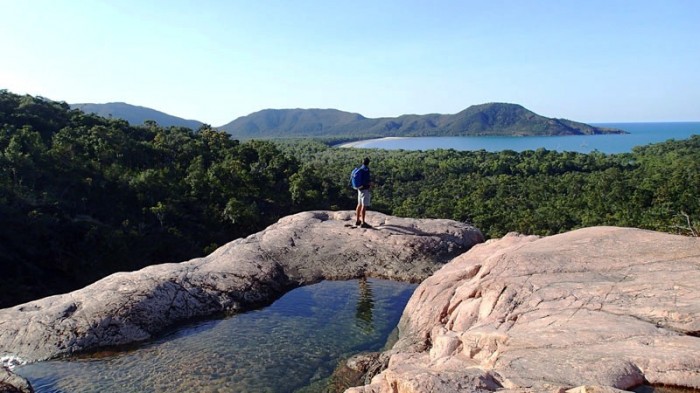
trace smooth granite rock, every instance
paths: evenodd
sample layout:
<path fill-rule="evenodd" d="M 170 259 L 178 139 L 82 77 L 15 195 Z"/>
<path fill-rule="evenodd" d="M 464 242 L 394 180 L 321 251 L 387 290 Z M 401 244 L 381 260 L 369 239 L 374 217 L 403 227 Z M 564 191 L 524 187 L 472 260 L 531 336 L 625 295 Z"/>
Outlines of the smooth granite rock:
<path fill-rule="evenodd" d="M 425 220 L 393 217 L 370 211 L 366 215 L 373 229 L 353 228 L 354 212 L 313 211 L 288 216 L 261 232 L 229 243 L 208 256 L 184 262 L 154 265 L 135 272 L 113 274 L 83 289 L 0 310 L 0 355 L 15 355 L 27 361 L 41 360 L 109 346 L 116 346 L 147 340 L 174 324 L 195 318 L 242 311 L 268 304 L 292 288 L 326 279 L 349 279 L 363 277 L 377 277 L 414 282 L 418 282 L 426 278 L 445 263 L 484 239 L 479 230 L 466 224 L 448 220 Z"/>
<path fill-rule="evenodd" d="M 643 383 L 700 388 L 700 239 L 627 228 L 595 227 L 543 238 L 513 234 L 478 245 L 449 263 L 419 286 L 408 303 L 400 323 L 400 339 L 388 353 L 390 360 L 387 369 L 373 378 L 370 385 L 348 389 L 351 393 L 370 392 L 614 392 L 626 390 Z"/>

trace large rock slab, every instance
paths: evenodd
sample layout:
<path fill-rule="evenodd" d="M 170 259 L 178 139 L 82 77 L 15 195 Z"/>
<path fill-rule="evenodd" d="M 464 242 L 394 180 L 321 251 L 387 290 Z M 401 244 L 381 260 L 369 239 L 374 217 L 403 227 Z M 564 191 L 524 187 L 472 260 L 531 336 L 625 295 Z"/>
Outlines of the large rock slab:
<path fill-rule="evenodd" d="M 41 360 L 107 346 L 116 346 L 146 340 L 177 323 L 195 318 L 242 311 L 268 304 L 292 288 L 326 279 L 347 279 L 363 277 L 377 277 L 416 282 L 423 280 L 449 260 L 484 240 L 480 231 L 466 224 L 448 220 L 423 220 L 393 217 L 368 211 L 368 221 L 374 229 L 353 228 L 354 212 L 335 212 L 315 211 L 288 216 L 261 232 L 229 243 L 208 256 L 180 263 L 154 265 L 135 272 L 113 274 L 83 289 L 0 310 L 0 355 L 16 355 L 27 361 Z"/>
<path fill-rule="evenodd" d="M 627 228 L 596 227 L 544 238 L 510 235 L 478 245 L 446 265 L 418 287 L 406 307 L 399 326 L 401 337 L 390 352 L 388 368 L 373 378 L 370 385 L 354 388 L 348 392 L 488 392 L 493 391 L 546 392 L 620 391 L 644 383 L 700 388 L 700 239 Z"/>

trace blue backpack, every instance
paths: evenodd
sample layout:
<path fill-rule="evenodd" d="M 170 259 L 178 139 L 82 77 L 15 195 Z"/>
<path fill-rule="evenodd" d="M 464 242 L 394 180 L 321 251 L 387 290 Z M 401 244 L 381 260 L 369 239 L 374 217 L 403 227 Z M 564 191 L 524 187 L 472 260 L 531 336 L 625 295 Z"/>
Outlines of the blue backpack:
<path fill-rule="evenodd" d="M 350 175 L 352 188 L 356 189 L 360 189 L 362 187 L 366 184 L 367 180 L 368 169 L 362 165 L 361 167 L 357 167 L 353 169 Z"/>

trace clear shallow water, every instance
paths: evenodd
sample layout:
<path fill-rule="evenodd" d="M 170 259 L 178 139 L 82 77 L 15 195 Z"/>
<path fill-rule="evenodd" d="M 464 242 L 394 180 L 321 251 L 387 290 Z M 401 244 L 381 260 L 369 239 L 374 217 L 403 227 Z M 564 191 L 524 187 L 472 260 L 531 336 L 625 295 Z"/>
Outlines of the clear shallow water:
<path fill-rule="evenodd" d="M 686 139 L 695 134 L 700 135 L 700 122 L 673 122 L 669 123 L 601 123 L 593 125 L 622 129 L 630 134 L 615 135 L 525 137 L 488 136 L 468 137 L 422 137 L 373 139 L 345 144 L 343 147 L 374 148 L 393 150 L 427 150 L 438 149 L 473 150 L 484 150 L 493 152 L 505 150 L 521 151 L 542 148 L 549 150 L 589 153 L 595 150 L 610 154 L 631 152 L 633 147 L 662 142 L 671 139 L 681 140 Z"/>
<path fill-rule="evenodd" d="M 340 359 L 362 351 L 380 350 L 397 324 L 401 314 L 416 285 L 372 279 L 365 281 L 326 281 L 291 291 L 267 308 L 233 316 L 222 320 L 205 321 L 184 327 L 159 340 L 132 351 L 113 353 L 106 352 L 80 359 L 42 362 L 14 368 L 15 372 L 30 380 L 36 392 L 291 392 L 304 388 L 304 392 L 315 391 L 309 385 L 322 387 Z"/>

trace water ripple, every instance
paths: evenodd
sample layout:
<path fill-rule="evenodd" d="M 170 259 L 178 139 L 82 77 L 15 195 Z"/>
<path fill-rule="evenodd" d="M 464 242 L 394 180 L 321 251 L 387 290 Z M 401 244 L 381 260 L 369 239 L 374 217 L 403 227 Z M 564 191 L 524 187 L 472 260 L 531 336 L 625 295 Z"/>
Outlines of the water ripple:
<path fill-rule="evenodd" d="M 204 321 L 176 330 L 159 340 L 130 351 L 99 353 L 76 359 L 44 362 L 16 367 L 15 372 L 29 379 L 37 393 L 120 392 L 291 392 L 311 385 L 323 387 L 322 381 L 329 377 L 339 360 L 361 351 L 381 349 L 397 322 L 416 285 L 381 280 L 326 281 L 291 291 L 267 308 L 217 320 Z"/>

